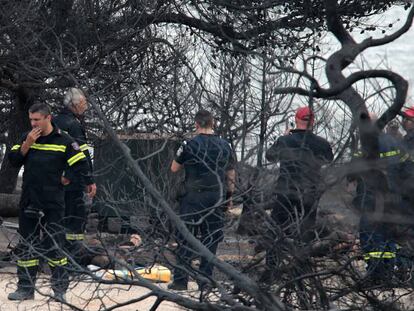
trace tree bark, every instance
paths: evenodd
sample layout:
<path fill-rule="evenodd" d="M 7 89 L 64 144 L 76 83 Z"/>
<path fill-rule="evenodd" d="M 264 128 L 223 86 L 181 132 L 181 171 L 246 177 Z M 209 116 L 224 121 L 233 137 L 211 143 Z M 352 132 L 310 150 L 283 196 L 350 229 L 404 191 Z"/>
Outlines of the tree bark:
<path fill-rule="evenodd" d="M 19 213 L 19 205 L 20 195 L 18 194 L 10 194 L 0 193 L 0 216 L 3 217 L 17 217 Z"/>
<path fill-rule="evenodd" d="M 30 123 L 28 117 L 28 110 L 33 101 L 33 93 L 27 89 L 22 88 L 18 88 L 16 92 L 16 97 L 15 104 L 10 117 L 10 126 L 8 129 L 8 135 L 6 145 L 6 154 L 3 160 L 0 170 L 0 193 L 13 193 L 16 187 L 18 176 L 19 168 L 12 167 L 7 157 L 7 154 L 10 150 L 13 144 L 18 143 L 22 135 L 30 129 Z"/>
<path fill-rule="evenodd" d="M 262 69 L 261 93 L 261 102 L 260 123 L 260 127 L 259 140 L 257 158 L 257 166 L 262 168 L 263 164 L 263 158 L 265 145 L 265 141 L 267 124 L 268 120 L 267 119 L 268 106 L 266 100 L 266 82 L 267 84 L 266 67 L 267 63 L 265 58 L 263 58 Z"/>

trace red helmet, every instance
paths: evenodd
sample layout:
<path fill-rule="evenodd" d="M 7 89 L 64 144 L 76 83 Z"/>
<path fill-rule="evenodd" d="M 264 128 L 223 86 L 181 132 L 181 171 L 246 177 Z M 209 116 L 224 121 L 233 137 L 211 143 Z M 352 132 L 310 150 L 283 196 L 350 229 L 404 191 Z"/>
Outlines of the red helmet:
<path fill-rule="evenodd" d="M 307 106 L 305 107 L 301 107 L 297 109 L 295 116 L 298 119 L 304 121 L 313 121 L 314 119 L 314 114 L 312 110 L 308 107 Z"/>
<path fill-rule="evenodd" d="M 402 112 L 404 117 L 409 118 L 414 118 L 414 106 L 410 107 L 406 109 Z"/>

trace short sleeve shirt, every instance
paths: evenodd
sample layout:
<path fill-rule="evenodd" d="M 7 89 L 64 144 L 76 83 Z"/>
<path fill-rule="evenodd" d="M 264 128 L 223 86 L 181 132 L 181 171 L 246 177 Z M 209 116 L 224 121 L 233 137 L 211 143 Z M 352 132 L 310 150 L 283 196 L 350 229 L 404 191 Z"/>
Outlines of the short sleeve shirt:
<path fill-rule="evenodd" d="M 232 149 L 227 141 L 215 135 L 200 134 L 191 140 L 183 143 L 177 151 L 175 161 L 184 166 L 186 175 L 185 183 L 188 190 L 209 190 L 214 191 L 219 190 L 222 186 L 225 187 L 225 175 L 226 171 L 234 169 L 235 162 Z"/>

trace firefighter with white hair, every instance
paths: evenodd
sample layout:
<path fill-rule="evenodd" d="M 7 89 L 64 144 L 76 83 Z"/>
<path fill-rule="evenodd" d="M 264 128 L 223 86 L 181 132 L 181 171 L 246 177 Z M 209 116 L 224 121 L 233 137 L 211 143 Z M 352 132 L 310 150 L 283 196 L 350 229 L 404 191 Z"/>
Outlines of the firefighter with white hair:
<path fill-rule="evenodd" d="M 84 238 L 84 234 L 87 218 L 87 212 L 85 198 L 85 190 L 88 198 L 93 198 L 96 193 L 96 184 L 85 185 L 82 179 L 80 179 L 73 175 L 69 167 L 65 172 L 65 176 L 62 177 L 62 182 L 65 186 L 65 213 L 66 241 L 67 248 L 77 263 L 82 264 L 82 245 Z M 86 97 L 83 91 L 78 88 L 70 88 L 66 93 L 64 97 L 64 107 L 60 112 L 53 120 L 58 127 L 69 134 L 77 143 L 80 149 L 85 155 L 88 161 L 91 173 L 92 171 L 92 162 L 87 141 L 85 129 L 83 122 L 83 117 L 88 107 Z"/>

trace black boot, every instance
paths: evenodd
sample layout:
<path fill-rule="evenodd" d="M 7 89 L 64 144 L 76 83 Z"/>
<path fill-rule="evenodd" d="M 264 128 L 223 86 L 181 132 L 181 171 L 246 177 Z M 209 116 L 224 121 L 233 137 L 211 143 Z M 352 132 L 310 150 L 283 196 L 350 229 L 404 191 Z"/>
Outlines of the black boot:
<path fill-rule="evenodd" d="M 14 301 L 33 300 L 34 298 L 34 290 L 29 288 L 18 288 L 15 292 L 11 293 L 8 295 L 8 299 Z"/>
<path fill-rule="evenodd" d="M 34 296 L 36 277 L 38 269 L 38 265 L 33 267 L 24 268 L 22 267 L 17 267 L 17 273 L 18 279 L 17 290 L 14 292 L 9 294 L 8 297 L 9 300 L 14 300 L 19 301 L 26 300 L 30 300 L 34 299 Z"/>
<path fill-rule="evenodd" d="M 55 267 L 51 267 L 52 271 L 52 275 L 51 280 L 52 288 L 55 294 L 55 298 L 57 296 L 64 296 L 69 286 L 69 275 L 66 266 L 57 266 Z"/>
<path fill-rule="evenodd" d="M 79 265 L 81 266 L 85 266 L 86 268 L 86 263 L 87 258 L 86 253 L 84 242 L 83 240 L 78 240 L 74 241 L 70 240 L 66 240 L 65 247 L 67 251 L 68 254 L 71 254 L 71 262 L 72 260 L 75 262 Z M 71 234 L 74 235 L 76 234 Z"/>
<path fill-rule="evenodd" d="M 175 267 L 174 272 L 174 278 L 172 283 L 168 285 L 168 289 L 180 291 L 187 290 L 188 288 L 188 276 L 186 272 L 178 267 Z"/>
<path fill-rule="evenodd" d="M 56 301 L 62 303 L 66 303 L 66 299 L 65 294 L 64 292 L 54 291 L 53 298 Z"/>

